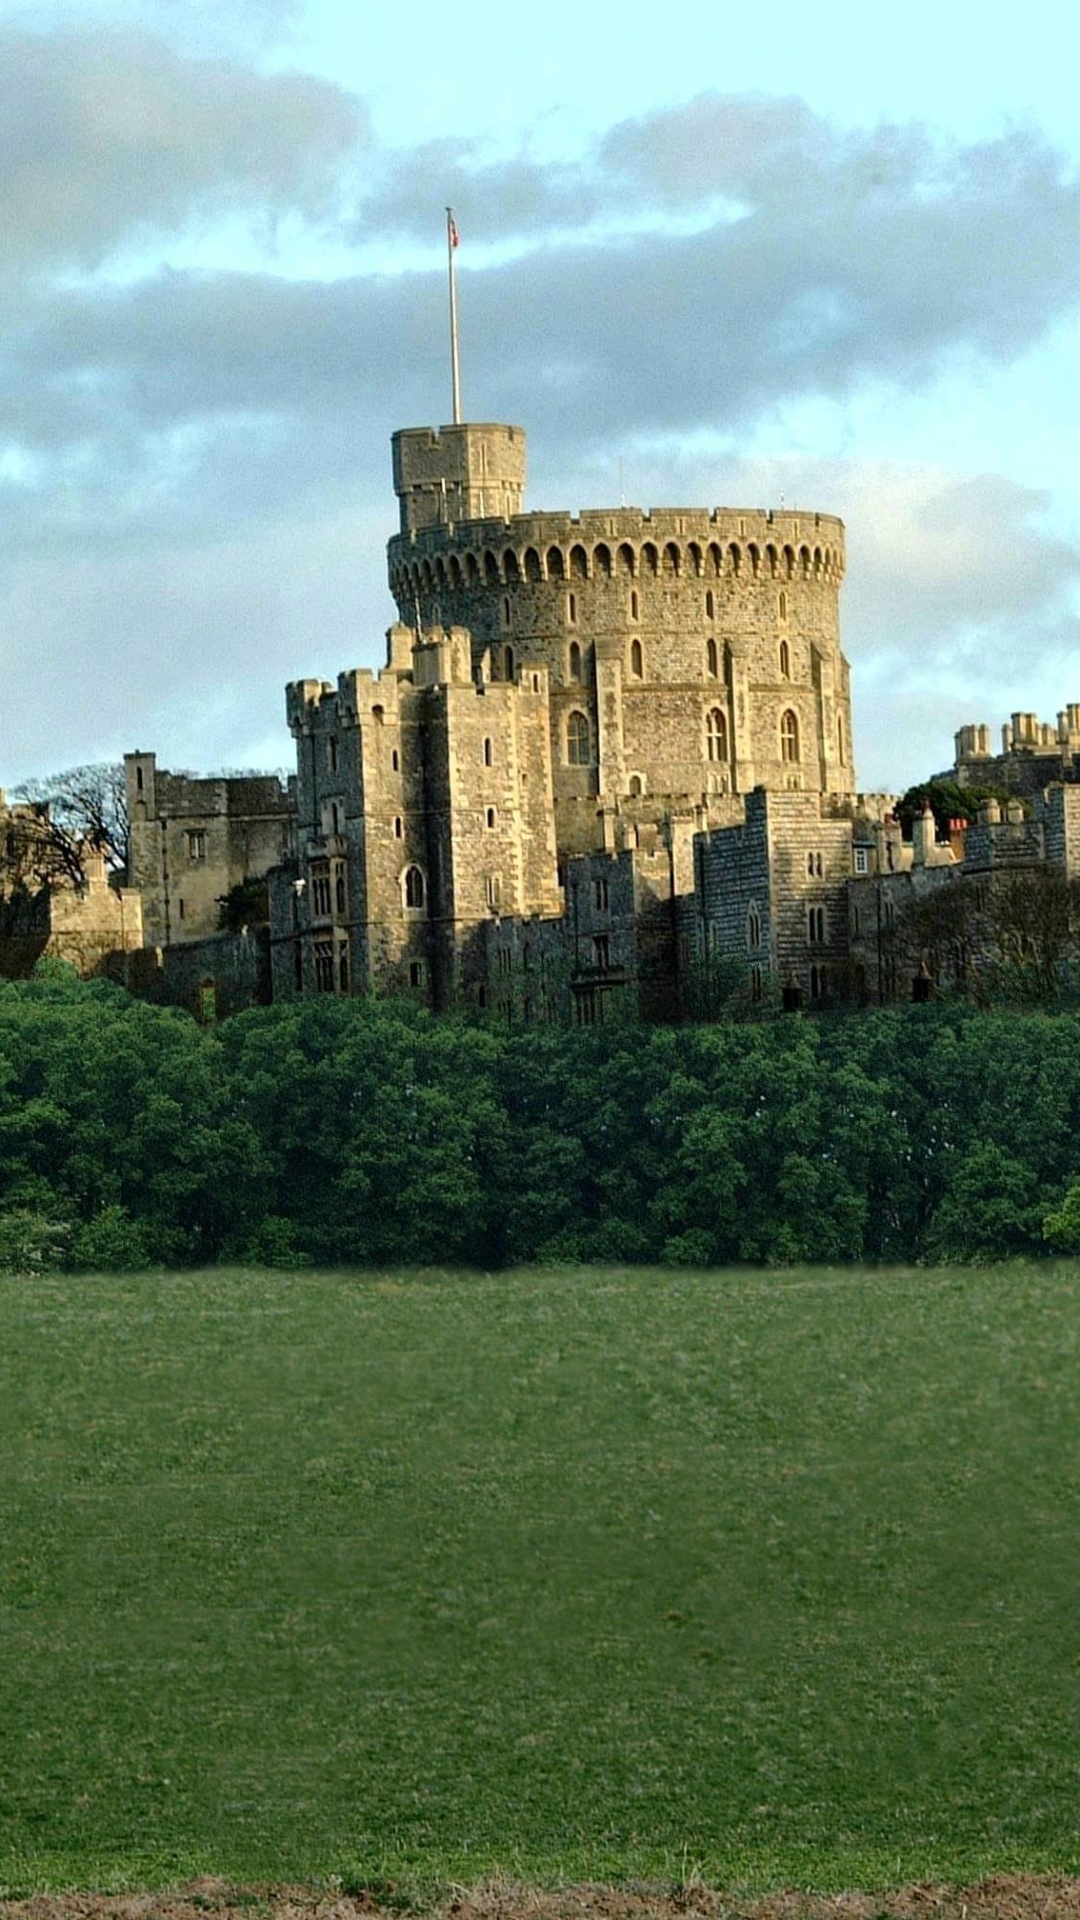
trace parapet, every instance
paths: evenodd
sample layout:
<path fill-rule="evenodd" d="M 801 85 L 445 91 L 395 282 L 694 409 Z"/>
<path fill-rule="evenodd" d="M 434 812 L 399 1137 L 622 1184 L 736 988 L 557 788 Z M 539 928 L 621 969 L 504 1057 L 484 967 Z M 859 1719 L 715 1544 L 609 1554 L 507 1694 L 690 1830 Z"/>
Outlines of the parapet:
<path fill-rule="evenodd" d="M 389 542 L 390 583 L 401 604 L 423 592 L 513 586 L 520 582 L 569 582 L 620 577 L 630 580 L 694 578 L 707 581 L 729 575 L 749 582 L 763 577 L 783 583 L 826 580 L 837 586 L 844 574 L 844 524 L 837 516 L 735 508 L 646 510 L 621 508 L 580 513 L 533 513 L 457 526 L 435 518 L 407 526 Z"/>
<path fill-rule="evenodd" d="M 489 519 L 508 520 L 522 510 L 525 482 L 526 440 L 524 428 L 496 423 L 479 423 L 401 430 L 392 436 L 393 483 L 400 502 L 400 522 L 403 535 L 425 527 Z"/>
<path fill-rule="evenodd" d="M 959 729 L 954 736 L 955 764 L 959 765 L 976 760 L 990 758 L 990 726 L 983 724 L 969 724 Z"/>

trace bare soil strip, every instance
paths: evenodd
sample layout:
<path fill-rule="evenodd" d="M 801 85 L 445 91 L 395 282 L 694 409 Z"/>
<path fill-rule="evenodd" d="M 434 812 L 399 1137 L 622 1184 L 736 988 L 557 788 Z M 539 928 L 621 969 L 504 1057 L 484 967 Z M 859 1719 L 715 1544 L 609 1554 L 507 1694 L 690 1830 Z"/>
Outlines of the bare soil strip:
<path fill-rule="evenodd" d="M 506 1880 L 460 1890 L 430 1912 L 430 1920 L 1080 1920 L 1080 1878 L 999 1875 L 966 1887 L 919 1883 L 880 1893 L 846 1892 L 832 1897 L 792 1891 L 752 1900 L 694 1885 L 673 1890 L 588 1884 L 550 1892 Z M 376 1898 L 295 1887 L 232 1886 L 211 1879 L 166 1892 L 114 1896 L 74 1893 L 0 1901 L 0 1920 L 402 1920 L 400 1907 L 382 1907 Z"/>

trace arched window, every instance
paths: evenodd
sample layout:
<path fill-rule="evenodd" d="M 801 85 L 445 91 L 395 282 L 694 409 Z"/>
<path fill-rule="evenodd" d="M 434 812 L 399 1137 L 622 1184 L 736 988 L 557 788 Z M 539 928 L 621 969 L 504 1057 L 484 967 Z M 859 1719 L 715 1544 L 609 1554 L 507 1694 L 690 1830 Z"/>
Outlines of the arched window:
<path fill-rule="evenodd" d="M 566 735 L 567 761 L 569 765 L 584 766 L 590 764 L 590 731 L 587 715 L 575 709 L 568 715 Z"/>
<path fill-rule="evenodd" d="M 504 648 L 504 674 L 507 681 L 512 681 L 514 677 L 515 665 L 514 649 L 508 645 Z"/>
<path fill-rule="evenodd" d="M 728 758 L 727 724 L 725 713 L 720 708 L 713 708 L 708 713 L 706 719 L 706 740 L 707 758 L 711 761 L 724 761 Z"/>
<path fill-rule="evenodd" d="M 781 677 L 786 680 L 790 679 L 790 653 L 789 644 L 786 639 L 782 639 L 779 648 L 779 667 Z"/>
<path fill-rule="evenodd" d="M 577 601 L 575 593 L 571 591 L 567 596 L 567 619 L 570 624 L 576 624 L 577 618 Z"/>
<path fill-rule="evenodd" d="M 483 743 L 483 764 L 489 768 L 493 763 L 493 745 L 491 737 L 485 737 Z"/>
<path fill-rule="evenodd" d="M 580 644 L 575 640 L 570 643 L 568 658 L 568 669 L 570 681 L 580 682 L 582 677 L 582 657 Z"/>
<path fill-rule="evenodd" d="M 630 671 L 633 678 L 639 679 L 643 678 L 643 654 L 641 642 L 635 638 L 631 643 L 630 656 Z"/>
<path fill-rule="evenodd" d="M 644 783 L 641 774 L 634 773 L 629 776 L 628 791 L 630 797 L 642 797 L 644 792 Z"/>
<path fill-rule="evenodd" d="M 716 640 L 711 637 L 707 643 L 707 671 L 710 677 L 718 677 L 718 653 Z"/>
<path fill-rule="evenodd" d="M 574 545 L 570 551 L 570 574 L 572 578 L 585 579 L 588 573 L 588 567 L 586 551 L 581 545 Z"/>
<path fill-rule="evenodd" d="M 551 547 L 547 555 L 547 571 L 549 579 L 563 579 L 565 575 L 565 569 L 563 553 L 558 547 Z"/>
<path fill-rule="evenodd" d="M 504 596 L 502 604 L 503 622 L 504 626 L 509 627 L 511 623 L 511 603 L 509 597 Z"/>
<path fill-rule="evenodd" d="M 404 870 L 404 901 L 407 909 L 419 910 L 424 908 L 426 891 L 424 875 L 419 866 L 413 865 Z"/>
<path fill-rule="evenodd" d="M 752 901 L 747 911 L 746 936 L 748 949 L 752 951 L 760 950 L 762 942 L 762 924 L 760 912 L 756 903 Z"/>
<path fill-rule="evenodd" d="M 715 599 L 712 589 L 707 589 L 705 596 L 705 611 L 707 619 L 713 619 L 715 616 Z"/>
<path fill-rule="evenodd" d="M 636 590 L 631 590 L 630 599 L 630 618 L 635 621 L 639 619 L 639 597 Z"/>
<path fill-rule="evenodd" d="M 782 761 L 788 763 L 797 763 L 800 758 L 799 729 L 797 716 L 793 710 L 787 709 L 782 716 L 780 723 L 780 744 Z"/>
<path fill-rule="evenodd" d="M 496 825 L 496 809 L 489 806 L 486 810 L 486 826 L 488 830 L 493 830 Z"/>

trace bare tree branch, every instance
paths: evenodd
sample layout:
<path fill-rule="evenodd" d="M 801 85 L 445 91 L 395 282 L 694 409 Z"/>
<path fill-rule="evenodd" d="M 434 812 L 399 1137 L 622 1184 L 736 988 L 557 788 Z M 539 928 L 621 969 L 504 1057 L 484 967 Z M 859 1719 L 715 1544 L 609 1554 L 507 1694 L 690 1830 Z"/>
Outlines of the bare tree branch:
<path fill-rule="evenodd" d="M 88 849 L 103 855 L 107 866 L 115 873 L 125 873 L 129 856 L 129 826 L 125 777 L 122 763 L 100 763 L 78 766 L 44 778 L 28 780 L 15 790 L 15 798 L 31 805 L 39 816 L 34 832 L 39 836 L 37 859 L 41 882 L 63 876 L 79 887 L 86 884 L 84 853 Z"/>

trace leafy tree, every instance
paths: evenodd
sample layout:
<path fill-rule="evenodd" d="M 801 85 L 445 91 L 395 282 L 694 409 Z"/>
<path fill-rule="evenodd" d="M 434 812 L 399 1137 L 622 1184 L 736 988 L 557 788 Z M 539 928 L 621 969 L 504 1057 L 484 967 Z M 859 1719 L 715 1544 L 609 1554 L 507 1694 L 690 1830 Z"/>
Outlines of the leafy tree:
<path fill-rule="evenodd" d="M 1042 1231 L 1044 1240 L 1058 1253 L 1071 1254 L 1080 1252 L 1080 1180 L 1074 1180 L 1069 1186 L 1060 1204 L 1049 1212 L 1043 1220 Z"/>
<path fill-rule="evenodd" d="M 991 786 L 969 786 L 942 779 L 932 779 L 909 788 L 899 801 L 896 811 L 906 837 L 910 837 L 914 821 L 922 815 L 928 802 L 934 814 L 938 838 L 947 838 L 949 821 L 958 818 L 973 820 L 980 807 L 992 798 L 1004 803 L 1018 797 L 1004 788 Z"/>
<path fill-rule="evenodd" d="M 265 926 L 269 920 L 268 884 L 265 877 L 249 877 L 237 883 L 216 901 L 218 911 L 217 924 L 220 931 L 238 933 L 248 926 Z"/>
<path fill-rule="evenodd" d="M 935 1259 L 999 1258 L 1038 1250 L 1048 1196 L 1040 1194 L 1035 1169 L 993 1141 L 978 1143 L 957 1159 L 946 1193 L 929 1226 L 925 1239 L 925 1253 Z"/>
<path fill-rule="evenodd" d="M 18 1206 L 0 1214 L 0 1271 L 29 1274 L 53 1271 L 64 1267 L 71 1240 L 71 1224 L 53 1212 Z"/>

